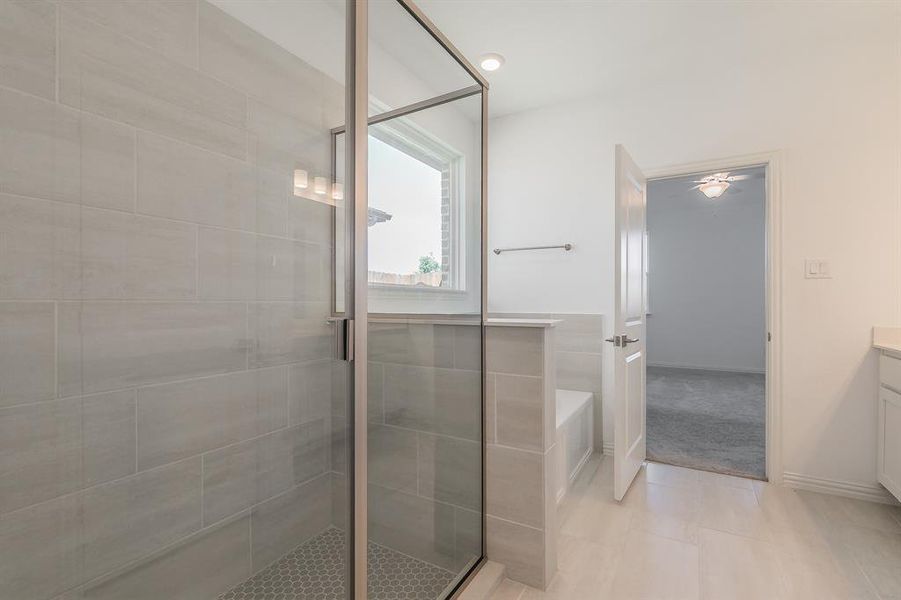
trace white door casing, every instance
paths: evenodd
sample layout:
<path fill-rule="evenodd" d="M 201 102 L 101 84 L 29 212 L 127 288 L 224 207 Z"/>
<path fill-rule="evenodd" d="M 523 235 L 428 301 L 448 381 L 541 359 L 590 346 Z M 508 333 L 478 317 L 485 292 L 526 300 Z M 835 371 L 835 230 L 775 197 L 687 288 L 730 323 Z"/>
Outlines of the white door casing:
<path fill-rule="evenodd" d="M 614 430 L 614 493 L 617 500 L 622 500 L 646 457 L 646 292 L 645 264 L 647 249 L 646 222 L 646 178 L 622 146 L 618 144 L 615 149 L 615 286 L 614 337 L 610 339 L 614 347 L 614 405 L 615 409 Z"/>

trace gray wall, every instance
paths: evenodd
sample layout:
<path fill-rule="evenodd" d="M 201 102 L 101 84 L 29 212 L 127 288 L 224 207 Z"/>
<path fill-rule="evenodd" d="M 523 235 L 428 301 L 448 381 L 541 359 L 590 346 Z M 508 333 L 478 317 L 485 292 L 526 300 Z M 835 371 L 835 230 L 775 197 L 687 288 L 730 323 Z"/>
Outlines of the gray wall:
<path fill-rule="evenodd" d="M 696 176 L 648 182 L 647 222 L 649 239 L 649 272 L 648 365 L 655 365 L 760 372 L 765 370 L 765 179 L 755 178 L 738 182 L 718 199 L 707 199 L 700 191 L 690 189 Z M 746 173 L 763 173 L 761 168 Z"/>
<path fill-rule="evenodd" d="M 486 331 L 486 537 L 487 557 L 506 566 L 507 577 L 544 590 L 556 570 L 555 428 L 556 422 L 555 388 L 555 329 L 551 327 L 517 326 L 487 326 Z"/>
<path fill-rule="evenodd" d="M 332 488 L 328 471 L 333 334 L 328 326 L 332 207 L 290 195 L 292 171 L 297 163 L 318 174 L 329 172 L 328 128 L 343 120 L 343 89 L 334 81 L 206 3 L 191 0 L 121 5 L 96 0 L 74 3 L 0 1 L 0 309 L 0 598 L 47 599 L 69 590 L 72 598 L 165 598 L 187 589 L 192 597 L 213 597 L 330 525 Z"/>
<path fill-rule="evenodd" d="M 415 323 L 386 319 L 369 322 L 368 405 L 368 494 L 369 538 L 374 542 L 457 573 L 481 554 L 481 339 L 478 318 L 469 325 Z M 337 380 L 344 380 L 345 363 L 338 363 L 333 416 L 332 469 L 335 485 L 333 523 L 343 528 L 349 507 L 343 490 L 347 463 L 346 440 L 347 426 L 346 389 L 340 387 Z"/>

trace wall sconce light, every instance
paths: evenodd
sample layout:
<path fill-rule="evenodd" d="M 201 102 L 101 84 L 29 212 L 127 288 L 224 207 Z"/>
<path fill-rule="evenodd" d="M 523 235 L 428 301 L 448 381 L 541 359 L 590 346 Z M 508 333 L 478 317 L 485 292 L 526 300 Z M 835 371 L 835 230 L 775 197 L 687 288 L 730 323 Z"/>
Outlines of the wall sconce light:
<path fill-rule="evenodd" d="M 333 200 L 344 200 L 343 188 L 343 184 L 335 182 L 332 188 L 332 196 Z"/>
<path fill-rule="evenodd" d="M 314 192 L 317 194 L 326 194 L 328 185 L 325 177 L 314 177 Z"/>
<path fill-rule="evenodd" d="M 298 169 L 294 169 L 294 189 L 306 189 L 308 186 L 308 174 L 306 170 Z"/>

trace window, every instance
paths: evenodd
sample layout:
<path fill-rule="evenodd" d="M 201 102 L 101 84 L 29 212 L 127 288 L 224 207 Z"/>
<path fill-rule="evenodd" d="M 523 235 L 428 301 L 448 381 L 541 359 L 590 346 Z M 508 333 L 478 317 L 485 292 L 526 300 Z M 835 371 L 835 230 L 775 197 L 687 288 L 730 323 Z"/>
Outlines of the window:
<path fill-rule="evenodd" d="M 379 124 L 370 128 L 369 147 L 369 283 L 374 286 L 456 289 L 462 287 L 459 238 L 460 224 L 459 178 L 462 172 L 462 156 L 453 152 L 410 124 L 399 121 Z"/>

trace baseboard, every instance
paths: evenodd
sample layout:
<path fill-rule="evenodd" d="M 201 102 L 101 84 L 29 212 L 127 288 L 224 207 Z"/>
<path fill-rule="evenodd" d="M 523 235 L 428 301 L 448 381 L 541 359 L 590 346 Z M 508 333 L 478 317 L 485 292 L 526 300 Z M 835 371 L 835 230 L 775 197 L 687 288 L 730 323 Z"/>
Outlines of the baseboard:
<path fill-rule="evenodd" d="M 880 485 L 874 484 L 865 484 L 820 478 L 789 472 L 784 472 L 783 477 L 783 484 L 791 488 L 840 496 L 860 500 L 896 505 L 900 504 L 887 490 Z"/>
<path fill-rule="evenodd" d="M 608 456 L 613 456 L 614 452 L 614 447 L 613 443 L 602 442 L 602 454 Z"/>
<path fill-rule="evenodd" d="M 648 363 L 646 367 L 656 367 L 695 370 L 721 372 L 758 374 L 765 374 L 765 369 L 761 370 L 757 369 L 750 369 L 701 366 L 697 366 L 681 364 L 655 362 L 653 363 Z"/>

